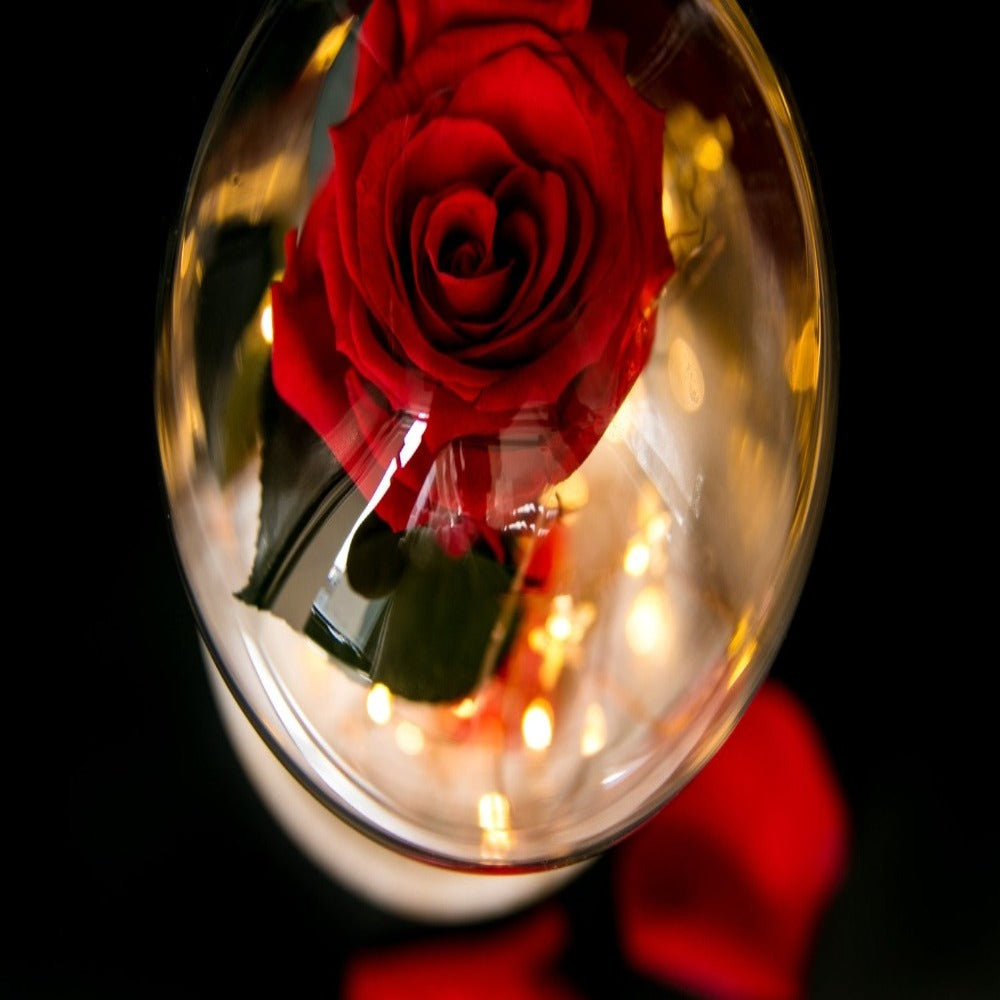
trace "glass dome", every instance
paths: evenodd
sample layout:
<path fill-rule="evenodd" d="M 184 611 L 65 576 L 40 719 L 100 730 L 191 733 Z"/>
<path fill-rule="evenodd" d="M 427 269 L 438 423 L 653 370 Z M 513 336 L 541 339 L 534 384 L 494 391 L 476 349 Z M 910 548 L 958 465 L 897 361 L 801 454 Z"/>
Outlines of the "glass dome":
<path fill-rule="evenodd" d="M 836 383 L 835 308 L 822 223 L 802 134 L 769 61 L 740 9 L 726 0 L 518 1 L 346 5 L 272 2 L 237 59 L 206 126 L 164 272 L 155 400 L 163 474 L 176 546 L 202 637 L 219 676 L 275 758 L 335 817 L 403 855 L 466 872 L 524 872 L 566 865 L 601 853 L 665 804 L 722 744 L 767 671 L 795 608 L 815 542 L 831 461 Z"/>

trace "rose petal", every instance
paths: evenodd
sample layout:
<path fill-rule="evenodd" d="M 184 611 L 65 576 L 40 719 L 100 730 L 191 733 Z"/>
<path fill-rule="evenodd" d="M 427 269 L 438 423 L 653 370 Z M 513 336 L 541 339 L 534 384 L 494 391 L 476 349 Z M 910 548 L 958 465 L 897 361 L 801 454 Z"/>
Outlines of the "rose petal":
<path fill-rule="evenodd" d="M 488 358 L 496 367 L 518 365 L 517 376 L 524 391 L 518 405 L 534 402 L 550 402 L 560 394 L 568 379 L 574 376 L 573 370 L 549 371 L 547 398 L 534 399 L 526 373 L 533 364 L 539 367 L 549 347 L 564 337 L 574 314 L 578 313 L 588 297 L 588 291 L 579 294 L 577 282 L 590 256 L 594 236 L 595 214 L 589 191 L 573 167 L 566 166 L 564 175 L 547 172 L 543 191 L 537 196 L 530 228 L 523 212 L 511 213 L 509 220 L 512 238 L 518 238 L 517 230 L 524 228 L 523 238 L 530 239 L 534 231 L 544 257 L 534 273 L 523 280 L 520 293 L 503 319 L 503 327 L 488 344 L 474 346 L 461 352 L 461 357 L 469 363 L 479 363 Z M 492 392 L 479 398 L 486 409 L 495 409 L 495 397 L 510 401 L 513 387 L 507 378 L 501 380 L 506 390 L 502 393 Z M 524 179 L 511 174 L 512 182 Z"/>
<path fill-rule="evenodd" d="M 590 0 L 503 0 L 502 4 L 493 0 L 448 0 L 447 4 L 436 0 L 408 0 L 398 6 L 406 58 L 410 58 L 446 28 L 484 23 L 493 28 L 505 22 L 532 22 L 554 34 L 561 34 L 584 29 L 590 16 Z"/>
<path fill-rule="evenodd" d="M 406 63 L 396 80 L 387 81 L 378 88 L 378 101 L 368 101 L 331 132 L 337 169 L 333 180 L 338 186 L 343 234 L 357 234 L 357 224 L 354 185 L 362 166 L 374 143 L 390 128 L 408 136 L 425 124 L 428 107 L 437 108 L 436 101 L 450 94 L 457 81 L 495 54 L 515 45 L 531 45 L 548 50 L 558 47 L 552 38 L 539 29 L 530 25 L 497 24 L 489 30 L 457 30 L 437 39 L 433 49 Z M 398 137 L 389 144 L 393 156 L 397 156 L 403 144 Z"/>
<path fill-rule="evenodd" d="M 348 965 L 341 994 L 345 1000 L 398 1000 L 401 996 L 413 1000 L 467 1000 L 470 996 L 487 1000 L 570 1000 L 577 995 L 557 974 L 557 963 L 568 937 L 567 921 L 561 910 L 548 905 L 498 929 L 428 940 L 354 956 Z"/>
<path fill-rule="evenodd" d="M 722 749 L 678 796 L 621 845 L 615 860 L 616 892 L 624 952 L 629 963 L 643 971 L 696 994 L 722 998 L 790 998 L 802 995 L 811 947 L 819 921 L 844 875 L 847 837 L 846 806 L 816 729 L 793 695 L 771 681 L 761 689 Z"/>
<path fill-rule="evenodd" d="M 435 204 L 428 217 L 423 236 L 423 247 L 435 271 L 455 274 L 446 261 L 448 241 L 460 236 L 463 241 L 474 240 L 480 247 L 480 262 L 492 261 L 492 250 L 497 220 L 497 204 L 490 195 L 469 186 L 463 186 L 448 192 Z M 473 273 L 479 270 L 477 265 Z"/>
<path fill-rule="evenodd" d="M 470 188 L 460 188 L 440 199 L 429 213 L 421 238 L 423 256 L 414 261 L 415 284 L 424 301 L 433 304 L 435 312 L 443 318 L 455 321 L 485 319 L 498 310 L 504 301 L 511 273 L 510 264 L 497 268 L 493 254 L 498 208 L 492 197 Z M 411 241 L 417 239 L 415 218 Z"/>
<path fill-rule="evenodd" d="M 409 234 L 395 227 L 412 219 L 411 203 L 429 191 L 446 189 L 473 177 L 484 190 L 494 187 L 501 176 L 519 163 L 503 137 L 482 122 L 443 118 L 432 121 L 409 141 L 401 157 L 397 133 L 384 133 L 374 142 L 357 181 L 357 203 L 361 219 L 384 219 L 391 232 L 392 255 L 387 255 L 380 228 L 375 225 L 358 232 L 353 245 L 357 248 L 358 284 L 374 317 L 395 339 L 403 356 L 416 368 L 433 376 L 462 397 L 472 401 L 492 377 L 489 371 L 472 368 L 437 350 L 414 319 L 408 271 L 403 275 L 397 248 L 410 245 Z M 340 223 L 340 240 L 345 239 L 345 225 Z M 386 212 L 386 205 L 394 206 L 393 212 Z"/>
<path fill-rule="evenodd" d="M 357 54 L 358 61 L 354 88 L 351 101 L 351 113 L 357 110 L 372 93 L 388 78 L 392 77 L 398 68 L 402 45 L 396 4 L 390 0 L 373 0 L 361 23 L 358 33 Z"/>
<path fill-rule="evenodd" d="M 563 47 L 549 42 L 542 51 L 526 44 L 518 44 L 486 61 L 462 78 L 449 105 L 449 114 L 458 117 L 471 117 L 490 124 L 510 141 L 521 158 L 529 163 L 572 162 L 587 177 L 593 177 L 598 168 L 598 151 L 595 147 L 594 120 L 585 116 L 586 105 L 580 99 L 591 86 L 586 78 L 579 79 L 575 88 L 556 67 L 570 62 Z"/>
<path fill-rule="evenodd" d="M 284 279 L 272 285 L 272 306 L 274 327 L 281 334 L 275 337 L 272 352 L 272 377 L 278 393 L 324 438 L 329 438 L 343 421 L 346 401 L 340 391 L 347 362 L 336 350 L 334 330 L 318 260 L 318 241 L 334 208 L 333 192 L 327 187 L 321 191 L 301 233 L 291 232 L 285 241 L 286 271 Z M 350 451 L 355 431 L 347 431 L 345 449 Z"/>

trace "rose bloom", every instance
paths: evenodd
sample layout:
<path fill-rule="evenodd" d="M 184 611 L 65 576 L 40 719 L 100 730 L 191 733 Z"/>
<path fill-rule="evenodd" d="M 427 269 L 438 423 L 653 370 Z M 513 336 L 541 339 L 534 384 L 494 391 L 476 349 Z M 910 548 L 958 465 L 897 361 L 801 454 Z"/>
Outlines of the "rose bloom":
<path fill-rule="evenodd" d="M 648 359 L 652 337 L 651 312 L 673 266 L 661 219 L 662 114 L 633 90 L 624 76 L 624 37 L 588 29 L 589 0 L 452 0 L 374 1 L 363 21 L 353 105 L 345 121 L 331 129 L 334 168 L 316 194 L 300 232 L 288 236 L 286 274 L 273 290 L 273 379 L 279 395 L 314 428 L 393 531 L 428 523 L 504 528 L 517 508 L 567 476 L 591 452 Z"/>

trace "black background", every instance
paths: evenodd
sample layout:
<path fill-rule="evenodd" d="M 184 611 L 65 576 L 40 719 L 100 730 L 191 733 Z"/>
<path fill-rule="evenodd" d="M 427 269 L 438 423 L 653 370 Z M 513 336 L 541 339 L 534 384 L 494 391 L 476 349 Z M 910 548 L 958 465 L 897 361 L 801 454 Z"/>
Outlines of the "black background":
<path fill-rule="evenodd" d="M 46 535 L 13 540 L 31 547 L 11 615 L 6 757 L 14 804 L 7 815 L 8 912 L 0 979 L 14 995 L 201 995 L 278 985 L 336 996 L 339 973 L 352 950 L 428 934 L 362 904 L 325 880 L 285 839 L 240 771 L 214 711 L 162 504 L 152 405 L 153 346 L 160 271 L 200 136 L 219 86 L 261 7 L 257 2 L 179 0 L 135 16 L 89 15 L 85 24 L 60 27 L 62 94 L 56 115 L 47 105 L 46 216 L 32 228 L 45 247 L 42 288 L 30 297 L 44 323 L 19 326 L 21 340 L 41 353 L 38 364 L 7 371 L 17 390 L 37 393 L 41 439 L 32 438 L 14 499 L 20 517 L 42 516 Z M 830 494 L 813 566 L 773 673 L 797 693 L 816 719 L 847 795 L 852 821 L 852 858 L 846 882 L 823 924 L 810 980 L 810 996 L 987 997 L 1000 990 L 997 847 L 984 809 L 997 794 L 984 682 L 995 663 L 959 638 L 992 623 L 972 610 L 952 616 L 944 595 L 973 588 L 967 573 L 943 588 L 940 558 L 954 548 L 963 470 L 927 414 L 954 401 L 956 382 L 950 329 L 931 298 L 942 223 L 930 217 L 930 98 L 941 100 L 939 79 L 926 73 L 921 44 L 894 15 L 852 12 L 831 3 L 793 5 L 758 0 L 744 7 L 793 96 L 811 146 L 829 227 L 838 293 L 841 363 L 838 433 Z M 652 984 L 628 977 L 616 958 L 607 858 L 568 888 L 584 981 L 595 996 L 667 996 Z"/>

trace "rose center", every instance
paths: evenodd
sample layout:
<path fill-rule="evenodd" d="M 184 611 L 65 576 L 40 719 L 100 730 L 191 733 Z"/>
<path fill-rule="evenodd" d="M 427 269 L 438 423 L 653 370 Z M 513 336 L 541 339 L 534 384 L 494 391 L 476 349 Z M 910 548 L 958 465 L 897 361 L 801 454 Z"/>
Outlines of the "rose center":
<path fill-rule="evenodd" d="M 466 278 L 477 274 L 487 260 L 488 254 L 482 241 L 476 237 L 464 232 L 459 231 L 448 235 L 443 242 L 438 256 L 437 271 L 457 277 Z"/>

